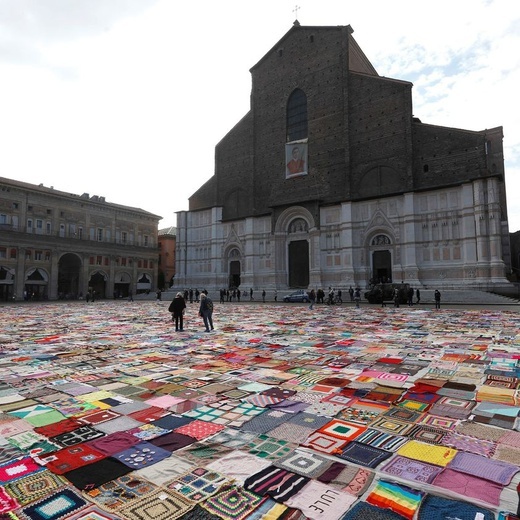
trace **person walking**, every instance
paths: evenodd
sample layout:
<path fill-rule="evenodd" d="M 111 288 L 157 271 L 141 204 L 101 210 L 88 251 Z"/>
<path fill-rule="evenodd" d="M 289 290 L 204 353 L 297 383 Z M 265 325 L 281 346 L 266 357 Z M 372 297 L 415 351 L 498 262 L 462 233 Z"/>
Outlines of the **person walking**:
<path fill-rule="evenodd" d="M 393 295 L 394 307 L 398 307 L 400 306 L 400 302 L 399 300 L 400 298 L 399 291 L 396 286 L 393 290 Z"/>
<path fill-rule="evenodd" d="M 275 288 L 274 293 L 274 301 L 277 302 L 277 291 Z"/>
<path fill-rule="evenodd" d="M 358 287 L 357 287 L 354 292 L 354 299 L 356 306 L 356 308 L 360 308 L 361 294 L 361 289 Z"/>
<path fill-rule="evenodd" d="M 210 297 L 203 292 L 200 296 L 200 301 L 199 314 L 203 319 L 205 327 L 205 332 L 209 332 L 214 330 L 213 322 L 212 318 L 213 310 L 213 303 Z"/>
<path fill-rule="evenodd" d="M 168 309 L 172 314 L 172 319 L 175 323 L 175 331 L 183 331 L 183 318 L 185 311 L 186 307 L 186 303 L 182 293 L 181 292 L 177 292 Z"/>
<path fill-rule="evenodd" d="M 353 288 L 352 287 L 351 285 L 349 288 L 349 294 L 351 302 L 355 301 L 354 300 L 354 292 L 355 292 Z"/>
<path fill-rule="evenodd" d="M 417 300 L 416 303 L 419 304 L 420 304 L 420 289 L 418 289 L 420 288 L 416 289 L 416 296 Z"/>
<path fill-rule="evenodd" d="M 409 287 L 408 292 L 408 306 L 413 306 L 413 301 L 414 289 L 411 287 Z"/>
<path fill-rule="evenodd" d="M 253 301 L 254 299 L 253 295 L 254 291 L 253 293 L 253 288 L 250 288 L 250 301 Z"/>
<path fill-rule="evenodd" d="M 311 290 L 308 295 L 309 296 L 310 304 L 309 309 L 312 310 L 314 305 L 316 301 L 316 294 L 313 288 Z"/>
<path fill-rule="evenodd" d="M 439 290 L 437 288 L 434 292 L 435 308 L 436 309 L 440 309 L 441 303 L 441 294 Z"/>
<path fill-rule="evenodd" d="M 263 303 L 265 303 L 266 291 L 264 290 L 266 289 L 262 290 L 262 299 Z"/>

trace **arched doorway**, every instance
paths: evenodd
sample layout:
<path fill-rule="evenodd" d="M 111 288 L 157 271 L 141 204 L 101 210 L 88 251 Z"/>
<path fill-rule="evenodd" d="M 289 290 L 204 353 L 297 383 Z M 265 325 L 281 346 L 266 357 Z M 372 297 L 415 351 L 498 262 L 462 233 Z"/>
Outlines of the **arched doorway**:
<path fill-rule="evenodd" d="M 79 284 L 81 269 L 81 259 L 76 255 L 71 253 L 67 253 L 60 258 L 58 264 L 58 295 L 59 299 L 76 299 L 79 295 Z"/>
<path fill-rule="evenodd" d="M 89 292 L 95 295 L 95 298 L 106 298 L 106 284 L 108 277 L 106 274 L 100 271 L 97 271 L 91 275 L 89 282 Z"/>
<path fill-rule="evenodd" d="M 15 273 L 14 269 L 12 269 L 2 266 L 0 269 L 0 301 L 9 301 L 14 299 L 14 287 Z"/>
<path fill-rule="evenodd" d="M 289 236 L 288 251 L 288 284 L 290 288 L 308 288 L 310 277 L 309 268 L 310 270 L 309 259 L 309 243 L 306 237 L 308 234 L 308 224 L 306 220 L 302 218 L 296 218 L 290 222 L 288 229 Z"/>
<path fill-rule="evenodd" d="M 138 276 L 136 291 L 138 293 L 149 293 L 152 287 L 152 282 L 151 278 L 148 274 L 144 273 Z"/>
<path fill-rule="evenodd" d="M 26 272 L 25 285 L 24 289 L 25 293 L 24 297 L 29 300 L 44 300 L 48 299 L 48 274 L 43 269 L 33 268 Z"/>
<path fill-rule="evenodd" d="M 386 283 L 392 281 L 392 259 L 390 250 L 387 247 L 391 245 L 390 237 L 382 234 L 378 234 L 371 240 L 372 254 L 372 283 Z"/>
<path fill-rule="evenodd" d="M 125 298 L 129 296 L 129 292 L 131 287 L 131 278 L 129 274 L 125 272 L 121 272 L 116 275 L 114 285 L 114 298 Z"/>
<path fill-rule="evenodd" d="M 229 264 L 228 289 L 236 289 L 240 287 L 241 281 L 241 256 L 240 252 L 237 248 L 233 248 L 230 252 L 228 256 Z"/>

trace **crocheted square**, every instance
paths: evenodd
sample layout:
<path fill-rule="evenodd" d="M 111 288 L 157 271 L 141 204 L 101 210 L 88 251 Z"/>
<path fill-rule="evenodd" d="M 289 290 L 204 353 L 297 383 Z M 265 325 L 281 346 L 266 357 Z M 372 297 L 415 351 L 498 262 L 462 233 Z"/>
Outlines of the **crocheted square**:
<path fill-rule="evenodd" d="M 224 520 L 242 520 L 249 516 L 265 499 L 244 489 L 232 486 L 222 490 L 202 503 L 201 506 L 210 513 L 217 515 Z"/>
<path fill-rule="evenodd" d="M 399 436 L 384 432 L 371 428 L 369 428 L 359 436 L 356 438 L 356 442 L 369 445 L 370 446 L 387 451 L 394 452 L 407 442 L 409 439 L 406 437 Z"/>
<path fill-rule="evenodd" d="M 340 489 L 354 496 L 361 496 L 368 488 L 372 482 L 374 477 L 374 472 L 364 468 L 361 468 L 341 462 L 335 462 L 316 479 L 319 481 Z"/>
<path fill-rule="evenodd" d="M 446 467 L 433 481 L 433 485 L 443 488 L 458 494 L 462 497 L 470 498 L 474 498 L 492 505 L 498 506 L 500 502 L 500 495 L 504 487 L 493 482 L 457 471 L 452 470 Z"/>
<path fill-rule="evenodd" d="M 366 499 L 367 502 L 378 507 L 392 510 L 407 519 L 412 520 L 419 506 L 424 495 L 424 492 L 414 490 L 408 487 L 401 485 L 384 481 L 380 481 L 369 494 Z"/>
<path fill-rule="evenodd" d="M 437 465 L 442 467 L 447 466 L 457 453 L 457 451 L 448 447 L 431 445 L 414 440 L 410 440 L 397 451 L 398 454 L 409 458 Z"/>
<path fill-rule="evenodd" d="M 164 488 L 173 490 L 183 495 L 190 500 L 196 502 L 200 502 L 213 495 L 225 484 L 229 482 L 228 478 L 216 472 L 201 467 L 197 467 L 169 482 L 164 484 Z"/>
<path fill-rule="evenodd" d="M 418 520 L 436 520 L 450 518 L 455 518 L 463 520 L 472 520 L 478 518 L 481 520 L 494 520 L 495 516 L 491 511 L 468 503 L 444 498 L 431 495 L 427 495 L 423 500 L 418 515 Z"/>
<path fill-rule="evenodd" d="M 350 442 L 339 456 L 339 457 L 343 459 L 365 467 L 375 468 L 382 462 L 391 456 L 392 453 L 355 442 Z"/>
<path fill-rule="evenodd" d="M 80 496 L 71 489 L 66 488 L 46 498 L 21 509 L 17 514 L 21 519 L 34 520 L 59 520 L 63 519 L 87 506 L 87 502 Z"/>
<path fill-rule="evenodd" d="M 312 432 L 301 444 L 302 446 L 311 448 L 318 451 L 330 454 L 339 454 L 349 441 L 341 439 L 324 434 L 320 432 Z"/>
<path fill-rule="evenodd" d="M 278 468 L 274 466 L 269 466 L 259 472 L 254 474 L 246 479 L 244 483 L 244 488 L 260 496 L 264 496 L 268 495 L 278 502 L 284 502 L 304 487 L 309 480 L 308 478 L 282 468 Z"/>
<path fill-rule="evenodd" d="M 388 432 L 393 434 L 400 435 L 405 435 L 413 427 L 414 423 L 403 421 L 397 419 L 384 417 L 381 417 L 370 424 L 371 427 Z"/>
<path fill-rule="evenodd" d="M 311 478 L 318 476 L 331 466 L 332 462 L 330 459 L 321 456 L 317 454 L 297 450 L 275 461 L 273 464 L 277 467 L 283 468 L 303 476 Z"/>
<path fill-rule="evenodd" d="M 187 499 L 181 494 L 171 490 L 160 489 L 121 508 L 118 512 L 127 520 L 175 520 L 187 512 L 194 507 L 195 503 Z"/>
<path fill-rule="evenodd" d="M 304 517 L 314 520 L 337 520 L 343 516 L 345 512 L 350 508 L 357 499 L 356 497 L 338 489 L 315 480 L 311 480 L 301 491 L 284 501 L 285 505 L 297 509 L 303 513 Z"/>
<path fill-rule="evenodd" d="M 352 440 L 366 430 L 366 426 L 365 426 L 336 419 L 333 419 L 318 430 L 321 433 L 343 440 L 348 441 Z"/>
<path fill-rule="evenodd" d="M 48 471 L 43 471 L 27 476 L 5 484 L 5 490 L 23 506 L 50 495 L 57 490 L 66 486 L 69 482 Z"/>
<path fill-rule="evenodd" d="M 114 512 L 118 510 L 122 507 L 157 490 L 157 486 L 148 481 L 135 476 L 135 474 L 129 474 L 117 478 L 87 492 L 88 498 L 109 512 Z"/>
<path fill-rule="evenodd" d="M 288 440 L 279 439 L 265 435 L 259 435 L 243 446 L 243 449 L 256 456 L 270 460 L 275 460 L 287 455 L 296 448 L 297 444 L 286 441 Z M 218 442 L 214 437 L 213 441 Z"/>
<path fill-rule="evenodd" d="M 375 506 L 370 505 L 365 502 L 359 502 L 352 507 L 345 515 L 342 520 L 402 520 L 402 516 L 397 514 L 390 510 L 385 510 Z"/>
<path fill-rule="evenodd" d="M 514 475 L 520 471 L 520 467 L 516 465 L 501 461 L 491 459 L 475 454 L 462 452 L 458 452 L 448 466 L 450 469 L 459 471 L 501 484 L 508 485 L 511 481 Z"/>
<path fill-rule="evenodd" d="M 442 471 L 442 467 L 401 456 L 397 454 L 380 468 L 381 472 L 410 481 L 413 481 L 421 483 L 431 483 L 436 476 Z"/>
<path fill-rule="evenodd" d="M 142 442 L 112 456 L 124 464 L 135 470 L 142 468 L 155 463 L 170 456 L 171 452 L 168 451 L 147 442 Z"/>
<path fill-rule="evenodd" d="M 43 471 L 43 469 L 30 458 L 28 457 L 23 459 L 15 461 L 0 467 L 0 480 L 4 483 L 26 476 L 39 471 Z"/>

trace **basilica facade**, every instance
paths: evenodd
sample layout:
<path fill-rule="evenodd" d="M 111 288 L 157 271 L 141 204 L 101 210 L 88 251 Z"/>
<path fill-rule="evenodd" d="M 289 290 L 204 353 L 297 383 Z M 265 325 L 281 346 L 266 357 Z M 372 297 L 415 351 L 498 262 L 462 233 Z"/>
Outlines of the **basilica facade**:
<path fill-rule="evenodd" d="M 189 287 L 291 290 L 297 288 L 366 286 L 374 282 L 405 282 L 417 287 L 472 287 L 489 290 L 508 283 L 506 277 L 511 269 L 504 171 L 502 127 L 482 130 L 455 129 L 422 122 L 412 111 L 412 83 L 379 75 L 356 42 L 351 26 L 302 26 L 297 22 L 250 70 L 252 77 L 251 108 L 216 146 L 214 175 L 189 198 L 189 210 L 177 212 L 176 287 Z"/>

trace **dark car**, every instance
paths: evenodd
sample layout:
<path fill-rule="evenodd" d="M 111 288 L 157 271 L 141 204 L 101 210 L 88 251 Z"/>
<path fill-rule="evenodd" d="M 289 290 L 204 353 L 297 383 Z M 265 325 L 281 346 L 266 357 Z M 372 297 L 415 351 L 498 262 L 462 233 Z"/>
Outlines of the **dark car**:
<path fill-rule="evenodd" d="M 310 301 L 309 298 L 308 294 L 305 290 L 301 289 L 303 290 L 298 290 L 288 295 L 284 296 L 283 301 L 286 302 L 302 302 L 306 303 Z"/>
<path fill-rule="evenodd" d="M 401 283 L 387 283 L 385 284 L 375 284 L 369 291 L 365 292 L 365 299 L 367 299 L 369 303 L 381 303 L 384 301 L 389 302 L 393 302 L 393 297 L 394 289 L 398 289 L 399 303 L 406 304 L 408 300 L 408 290 L 410 286 L 409 284 Z"/>

